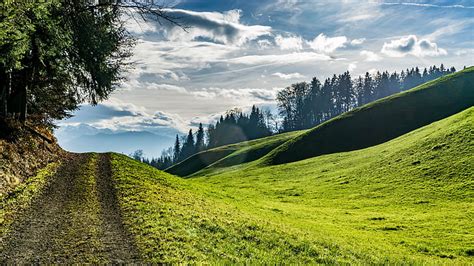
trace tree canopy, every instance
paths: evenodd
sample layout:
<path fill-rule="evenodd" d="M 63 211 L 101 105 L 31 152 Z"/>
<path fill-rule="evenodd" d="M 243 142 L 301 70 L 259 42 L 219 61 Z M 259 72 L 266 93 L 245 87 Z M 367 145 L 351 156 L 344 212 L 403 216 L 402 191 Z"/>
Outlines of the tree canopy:
<path fill-rule="evenodd" d="M 25 121 L 28 113 L 32 121 L 50 125 L 53 120 L 65 118 L 82 103 L 96 104 L 108 97 L 125 76 L 134 40 L 124 27 L 121 17 L 126 10 L 134 9 L 140 14 L 149 13 L 157 18 L 172 21 L 158 6 L 145 2 L 133 1 L 127 4 L 120 1 L 79 1 L 52 0 L 48 1 L 1 1 L 0 9 L 0 118 L 10 118 Z"/>

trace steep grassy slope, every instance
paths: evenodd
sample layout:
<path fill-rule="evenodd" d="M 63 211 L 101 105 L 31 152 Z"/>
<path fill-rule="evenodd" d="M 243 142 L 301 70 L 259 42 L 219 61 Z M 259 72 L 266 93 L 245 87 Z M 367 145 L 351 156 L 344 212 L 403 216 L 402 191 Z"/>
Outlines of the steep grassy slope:
<path fill-rule="evenodd" d="M 185 180 L 177 178 L 119 155 L 112 155 L 113 178 L 126 225 L 135 236 L 138 247 L 147 261 L 162 262 L 207 261 L 234 262 L 278 262 L 349 263 L 474 264 L 474 227 L 472 221 L 474 214 L 474 107 L 429 125 L 377 146 L 350 152 L 330 154 L 283 165 L 263 166 L 260 160 L 228 168 L 224 171 L 209 173 L 200 177 Z"/>
<path fill-rule="evenodd" d="M 474 105 L 474 66 L 462 71 L 431 81 L 408 91 L 384 98 L 336 117 L 293 139 L 280 146 L 267 155 L 265 163 L 274 165 L 296 161 L 324 154 L 354 150 L 369 147 L 389 140 L 433 122 L 447 117 Z"/>
<path fill-rule="evenodd" d="M 135 236 L 135 241 L 140 251 L 143 261 L 156 263 L 209 262 L 255 262 L 275 264 L 279 262 L 296 263 L 317 263 L 332 264 L 351 261 L 365 261 L 370 259 L 361 253 L 355 255 L 349 250 L 342 251 L 337 247 L 321 242 L 310 242 L 290 230 L 285 230 L 258 217 L 240 211 L 233 206 L 207 195 L 207 191 L 195 188 L 184 180 L 135 161 L 123 155 L 112 154 L 112 167 L 113 177 L 125 224 Z"/>
<path fill-rule="evenodd" d="M 212 171 L 222 167 L 226 167 L 252 161 L 258 159 L 285 142 L 305 131 L 297 131 L 259 139 L 224 146 L 204 151 L 194 155 L 179 163 L 167 169 L 166 172 L 177 175 L 182 177 L 194 174 L 201 170 L 206 171 Z"/>

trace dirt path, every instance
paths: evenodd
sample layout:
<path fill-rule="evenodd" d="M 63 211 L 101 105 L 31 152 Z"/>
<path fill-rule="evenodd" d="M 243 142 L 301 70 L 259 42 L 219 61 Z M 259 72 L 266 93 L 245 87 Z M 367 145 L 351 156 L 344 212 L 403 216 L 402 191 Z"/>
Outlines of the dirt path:
<path fill-rule="evenodd" d="M 0 247 L 1 251 L 0 263 L 96 263 L 103 263 L 138 262 L 139 257 L 131 235 L 127 233 L 122 223 L 120 210 L 111 177 L 109 157 L 104 154 L 100 155 L 84 154 L 71 154 L 61 166 L 54 179 L 28 210 L 18 217 L 12 226 L 12 230 Z"/>

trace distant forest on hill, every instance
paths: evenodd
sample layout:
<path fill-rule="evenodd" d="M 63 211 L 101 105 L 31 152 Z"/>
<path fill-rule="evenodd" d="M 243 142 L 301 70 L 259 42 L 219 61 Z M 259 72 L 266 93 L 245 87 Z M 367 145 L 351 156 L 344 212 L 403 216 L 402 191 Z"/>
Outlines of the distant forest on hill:
<path fill-rule="evenodd" d="M 388 71 L 371 74 L 367 72 L 364 76 L 360 76 L 354 80 L 351 77 L 349 71 L 326 79 L 323 85 L 315 76 L 310 83 L 304 82 L 297 83 L 287 87 L 278 93 L 277 101 L 280 114 L 283 120 L 280 130 L 284 132 L 305 129 L 313 127 L 321 123 L 338 115 L 381 98 L 410 89 L 424 83 L 457 71 L 454 67 L 446 69 L 442 63 L 440 67 L 433 66 L 428 69 L 426 68 L 422 71 L 417 67 L 403 71 L 390 73 Z"/>
<path fill-rule="evenodd" d="M 299 82 L 287 87 L 279 92 L 276 99 L 280 117 L 276 117 L 271 112 L 262 110 L 254 105 L 249 115 L 237 110 L 230 110 L 214 124 L 210 124 L 205 131 L 201 123 L 196 133 L 190 129 L 187 136 L 177 136 L 174 146 L 164 150 L 160 157 L 148 159 L 143 156 L 143 152 L 137 151 L 130 156 L 159 169 L 165 169 L 201 151 L 225 145 L 268 136 L 274 134 L 311 128 L 343 113 L 381 98 L 410 89 L 424 83 L 457 71 L 454 67 L 446 68 L 441 63 L 440 67 L 434 66 L 421 70 L 417 67 L 397 72 L 390 73 L 386 71 L 372 74 L 368 72 L 364 75 L 353 79 L 348 71 L 338 75 L 334 74 L 331 78 L 325 79 L 323 84 L 315 77 L 309 82 Z"/>

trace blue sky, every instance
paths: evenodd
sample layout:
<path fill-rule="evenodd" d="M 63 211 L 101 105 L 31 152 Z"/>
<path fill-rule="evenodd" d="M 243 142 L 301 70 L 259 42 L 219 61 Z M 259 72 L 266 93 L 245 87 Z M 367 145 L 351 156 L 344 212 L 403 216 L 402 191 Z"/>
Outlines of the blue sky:
<path fill-rule="evenodd" d="M 84 107 L 76 113 L 76 117 L 58 123 L 70 132 L 87 126 L 110 132 L 135 131 L 149 131 L 154 133 L 173 135 L 199 123 L 208 123 L 227 110 L 236 107 L 246 110 L 253 104 L 275 109 L 274 98 L 278 90 L 295 82 L 309 80 L 314 76 L 323 79 L 333 74 L 350 70 L 353 76 L 377 70 L 397 71 L 414 66 L 424 67 L 441 63 L 458 68 L 474 65 L 474 1 L 333 1 L 265 0 L 253 1 L 243 0 L 225 1 L 183 0 L 170 3 L 169 14 L 178 18 L 190 28 L 186 31 L 165 23 L 161 25 L 151 20 L 138 22 L 127 20 L 128 30 L 138 38 L 134 57 L 135 68 L 127 74 L 128 80 L 105 102 L 96 107 Z"/>

